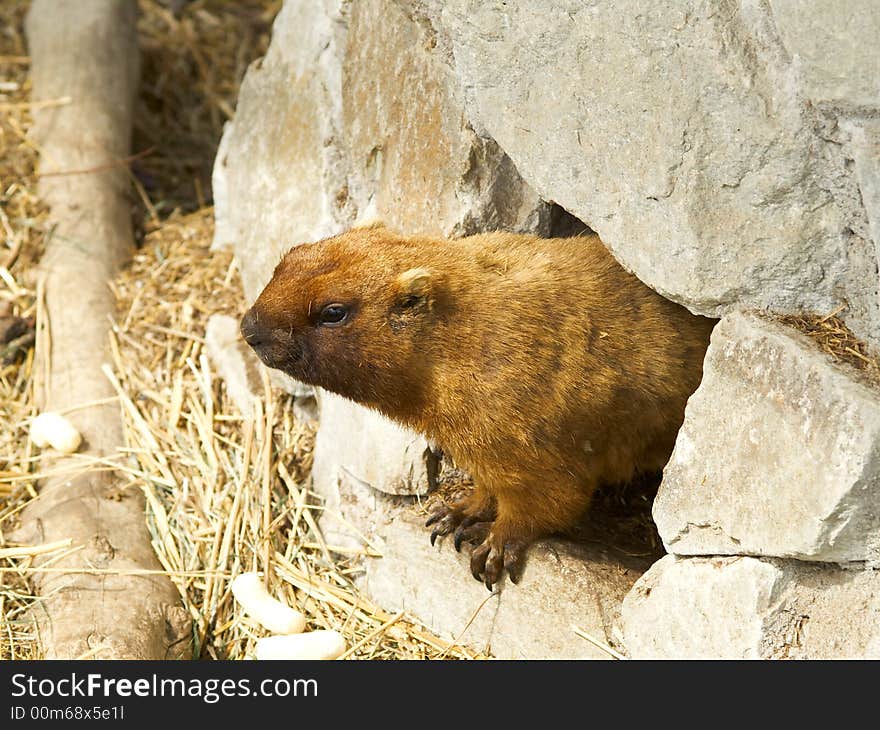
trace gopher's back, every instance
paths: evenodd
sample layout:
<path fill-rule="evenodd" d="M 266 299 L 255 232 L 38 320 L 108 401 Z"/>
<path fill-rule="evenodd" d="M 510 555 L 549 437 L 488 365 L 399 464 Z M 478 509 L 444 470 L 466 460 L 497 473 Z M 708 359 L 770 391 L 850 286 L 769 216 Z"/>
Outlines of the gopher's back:
<path fill-rule="evenodd" d="M 428 414 L 422 430 L 440 425 L 436 438 L 479 470 L 494 470 L 494 462 L 508 467 L 517 452 L 533 466 L 545 461 L 578 474 L 588 492 L 599 482 L 626 481 L 639 471 L 658 471 L 669 457 L 687 399 L 700 383 L 703 359 L 713 321 L 693 315 L 684 308 L 665 299 L 623 269 L 596 236 L 557 239 L 498 233 L 471 237 L 449 244 L 449 269 L 458 270 L 449 284 L 455 289 L 456 310 L 443 324 L 449 333 L 439 333 L 439 342 L 454 343 L 460 357 L 438 354 L 437 403 L 440 413 Z"/>

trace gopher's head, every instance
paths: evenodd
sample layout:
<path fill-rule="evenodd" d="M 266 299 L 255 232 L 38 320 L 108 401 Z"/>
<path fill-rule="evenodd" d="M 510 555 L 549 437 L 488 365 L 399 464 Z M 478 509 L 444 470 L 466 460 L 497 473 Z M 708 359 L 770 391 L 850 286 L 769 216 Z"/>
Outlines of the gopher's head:
<path fill-rule="evenodd" d="M 431 327 L 444 313 L 443 279 L 423 263 L 418 241 L 397 235 L 380 224 L 367 228 L 359 228 L 315 243 L 296 246 L 284 256 L 264 290 L 242 320 L 241 334 L 267 366 L 278 369 L 301 381 L 312 384 L 395 415 L 403 415 L 399 410 L 418 407 L 419 393 L 424 387 Z"/>

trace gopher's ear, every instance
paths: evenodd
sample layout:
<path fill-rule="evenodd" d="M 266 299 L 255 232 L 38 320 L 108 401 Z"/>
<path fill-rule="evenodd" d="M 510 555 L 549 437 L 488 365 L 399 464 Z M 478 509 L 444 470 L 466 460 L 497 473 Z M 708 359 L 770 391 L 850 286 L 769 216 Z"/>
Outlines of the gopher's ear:
<path fill-rule="evenodd" d="M 438 283 L 427 268 L 415 268 L 406 271 L 399 275 L 396 280 L 398 291 L 391 312 L 391 326 L 393 330 L 403 326 L 414 317 L 428 314 L 434 307 L 435 289 Z"/>
<path fill-rule="evenodd" d="M 401 291 L 405 295 L 424 298 L 428 297 L 431 291 L 432 281 L 431 272 L 424 268 L 415 268 L 406 271 L 399 275 L 397 281 Z"/>

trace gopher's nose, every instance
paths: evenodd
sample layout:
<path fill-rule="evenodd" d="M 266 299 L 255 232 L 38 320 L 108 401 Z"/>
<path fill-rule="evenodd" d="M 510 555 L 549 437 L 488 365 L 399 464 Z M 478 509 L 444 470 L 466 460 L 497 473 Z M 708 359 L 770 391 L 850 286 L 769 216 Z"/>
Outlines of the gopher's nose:
<path fill-rule="evenodd" d="M 253 307 L 246 312 L 241 321 L 240 332 L 245 340 L 252 348 L 257 349 L 262 345 L 266 344 L 269 338 L 269 331 L 259 322 L 259 318 Z"/>

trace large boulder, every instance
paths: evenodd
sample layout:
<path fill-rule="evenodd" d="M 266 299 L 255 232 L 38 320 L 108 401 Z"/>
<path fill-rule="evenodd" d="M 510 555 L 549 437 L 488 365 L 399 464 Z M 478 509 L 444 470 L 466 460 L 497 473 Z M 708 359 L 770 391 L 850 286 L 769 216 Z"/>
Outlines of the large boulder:
<path fill-rule="evenodd" d="M 852 658 L 880 658 L 880 570 L 847 570 L 833 565 L 812 565 L 796 561 L 738 557 L 716 558 L 677 558 L 669 555 L 654 565 L 636 584 L 623 603 L 622 618 L 625 643 L 630 656 L 637 659 Z"/>
<path fill-rule="evenodd" d="M 705 362 L 703 382 L 688 403 L 684 421 L 654 505 L 654 517 L 667 550 L 680 555 L 742 554 L 785 557 L 834 562 L 880 560 L 880 391 L 857 379 L 856 371 L 835 363 L 806 336 L 779 323 L 750 314 L 730 313 L 715 328 Z"/>
<path fill-rule="evenodd" d="M 452 43 L 458 74 L 468 90 L 472 120 L 504 149 L 537 192 L 589 223 L 626 267 L 661 293 L 703 314 L 720 315 L 732 305 L 827 312 L 848 300 L 847 319 L 860 333 L 880 343 L 880 307 L 876 282 L 877 259 L 857 181 L 851 172 L 852 134 L 837 121 L 867 117 L 863 103 L 876 110 L 878 101 L 876 37 L 880 36 L 880 5 L 864 0 L 804 4 L 788 1 L 703 3 L 688 1 L 590 3 L 550 0 L 522 3 L 487 3 L 480 0 L 452 0 L 444 5 L 441 18 Z"/>
<path fill-rule="evenodd" d="M 431 547 L 421 518 L 411 504 L 392 505 L 383 499 L 381 519 L 373 538 L 384 557 L 367 559 L 362 587 L 387 610 L 406 610 L 420 617 L 433 631 L 499 658 L 517 659 L 612 658 L 610 653 L 576 634 L 576 627 L 604 645 L 621 650 L 619 619 L 622 600 L 645 568 L 644 562 L 627 558 L 598 545 L 581 545 L 561 540 L 541 541 L 530 549 L 528 562 L 519 585 L 507 582 L 493 595 L 469 574 L 467 550 L 456 553 L 448 539 Z"/>

